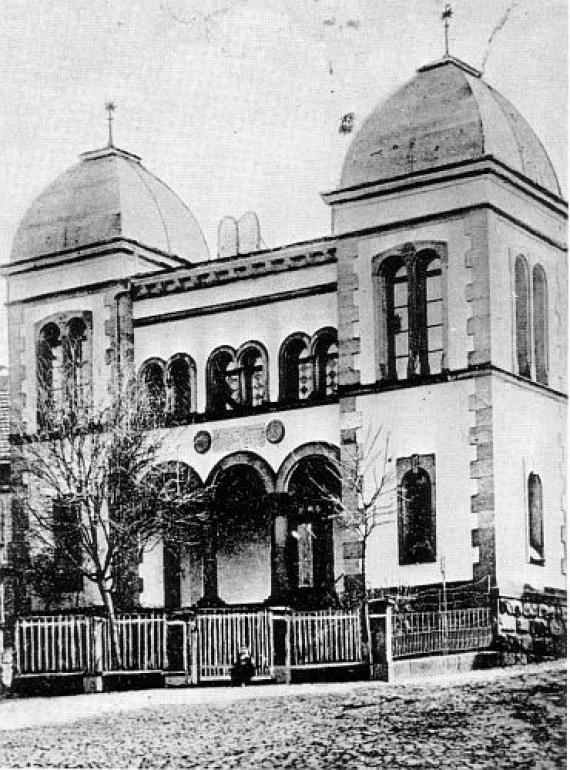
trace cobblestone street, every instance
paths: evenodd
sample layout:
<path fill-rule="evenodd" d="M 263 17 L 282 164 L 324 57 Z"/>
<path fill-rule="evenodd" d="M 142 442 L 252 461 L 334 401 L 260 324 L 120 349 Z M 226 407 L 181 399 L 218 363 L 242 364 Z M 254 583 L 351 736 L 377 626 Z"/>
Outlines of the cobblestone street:
<path fill-rule="evenodd" d="M 137 694 L 143 706 L 122 706 L 110 696 L 87 696 L 91 705 L 99 698 L 105 712 L 94 718 L 74 718 L 74 697 L 24 701 L 32 709 L 40 705 L 45 716 L 57 701 L 59 713 L 52 721 L 70 720 L 57 724 L 8 730 L 11 708 L 22 708 L 24 700 L 0 703 L 0 758 L 0 767 L 79 767 L 308 768 L 507 768 L 565 768 L 566 670 L 560 662 L 507 670 L 479 672 L 447 679 L 394 685 L 370 683 L 276 687 L 274 696 L 268 687 L 236 691 L 204 691 L 203 701 L 196 701 L 195 690 L 184 704 L 185 691 L 173 693 L 174 702 L 168 702 L 169 693 L 154 691 L 148 706 L 143 692 Z"/>

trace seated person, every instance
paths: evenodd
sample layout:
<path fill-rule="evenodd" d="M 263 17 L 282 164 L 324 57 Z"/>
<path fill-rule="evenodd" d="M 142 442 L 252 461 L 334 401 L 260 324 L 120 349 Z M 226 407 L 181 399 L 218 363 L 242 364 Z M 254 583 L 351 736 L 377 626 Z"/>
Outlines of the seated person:
<path fill-rule="evenodd" d="M 250 683 L 255 671 L 255 666 L 247 646 L 241 646 L 238 657 L 231 669 L 231 681 L 233 686 L 244 686 Z"/>

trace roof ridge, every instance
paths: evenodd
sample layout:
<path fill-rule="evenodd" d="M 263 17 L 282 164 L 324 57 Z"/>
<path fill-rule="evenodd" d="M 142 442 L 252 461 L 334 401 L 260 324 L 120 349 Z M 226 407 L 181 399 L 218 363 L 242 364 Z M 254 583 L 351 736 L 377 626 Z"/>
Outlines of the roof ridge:
<path fill-rule="evenodd" d="M 168 254 L 172 254 L 172 250 L 169 232 L 163 213 L 156 195 L 154 193 L 144 176 L 142 172 L 143 168 L 146 171 L 140 164 L 128 164 L 139 178 L 153 201 L 157 211 L 164 232 L 166 243 L 166 250 Z"/>

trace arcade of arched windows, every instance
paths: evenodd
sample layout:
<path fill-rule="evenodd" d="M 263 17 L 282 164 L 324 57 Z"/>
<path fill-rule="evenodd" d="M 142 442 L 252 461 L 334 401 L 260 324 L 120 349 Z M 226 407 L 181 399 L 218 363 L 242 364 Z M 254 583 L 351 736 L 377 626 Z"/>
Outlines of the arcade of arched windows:
<path fill-rule="evenodd" d="M 206 366 L 206 413 L 209 418 L 229 417 L 233 414 L 240 415 L 266 407 L 269 403 L 269 360 L 267 350 L 260 342 L 250 341 L 235 349 L 229 346 L 219 347 L 210 354 Z M 318 403 L 336 396 L 338 381 L 338 344 L 336 330 L 330 326 L 317 331 L 312 337 L 300 332 L 291 335 L 282 343 L 279 355 L 279 400 L 287 404 Z M 178 353 L 166 361 L 159 358 L 147 359 L 140 368 L 138 376 L 150 424 L 157 425 L 172 425 L 185 423 L 197 418 L 197 372 L 195 363 L 189 355 Z"/>
<path fill-rule="evenodd" d="M 139 383 L 145 410 L 150 424 L 158 425 L 184 423 L 188 420 L 189 416 L 196 412 L 196 366 L 191 357 L 185 354 L 180 353 L 174 355 L 166 362 L 159 358 L 148 359 L 141 367 L 139 371 Z"/>
<path fill-rule="evenodd" d="M 44 320 L 37 327 L 36 336 L 37 421 L 39 429 L 47 429 L 58 426 L 63 419 L 73 419 L 79 421 L 86 419 L 92 398 L 91 386 L 92 352 L 92 316 L 90 312 L 73 313 L 61 313 Z"/>
<path fill-rule="evenodd" d="M 516 369 L 518 374 L 528 379 L 532 379 L 544 385 L 548 385 L 548 291 L 546 274 L 541 264 L 537 263 L 530 269 L 526 257 L 518 255 L 514 264 L 514 306 Z"/>
<path fill-rule="evenodd" d="M 269 400 L 268 377 L 268 356 L 265 347 L 257 342 L 247 342 L 236 351 L 230 347 L 217 348 L 210 356 L 206 368 L 207 409 L 212 415 L 219 416 L 260 407 Z"/>

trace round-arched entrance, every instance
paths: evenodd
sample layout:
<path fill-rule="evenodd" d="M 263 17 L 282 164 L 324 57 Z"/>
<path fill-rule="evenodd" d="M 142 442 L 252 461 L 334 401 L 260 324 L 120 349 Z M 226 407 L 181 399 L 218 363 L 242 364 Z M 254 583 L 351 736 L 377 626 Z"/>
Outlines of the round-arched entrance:
<path fill-rule="evenodd" d="M 325 455 L 308 455 L 299 460 L 290 473 L 287 486 L 289 501 L 290 548 L 289 567 L 289 583 L 292 596 L 298 602 L 309 605 L 327 603 L 334 598 L 334 562 L 333 529 L 334 513 L 340 499 L 341 486 L 336 467 Z"/>
<path fill-rule="evenodd" d="M 271 518 L 268 503 L 268 494 L 272 489 L 272 480 L 269 470 L 254 463 L 243 457 L 218 469 L 214 476 L 214 505 L 217 530 L 216 556 L 217 566 L 217 583 L 219 598 L 227 604 L 244 604 L 264 602 L 271 593 Z"/>
<path fill-rule="evenodd" d="M 170 515 L 165 518 L 162 542 L 162 575 L 164 604 L 166 608 L 173 609 L 194 604 L 202 595 L 202 561 L 201 556 L 203 536 L 202 513 L 200 507 L 192 504 L 177 503 L 202 487 L 201 479 L 193 469 L 184 463 L 173 461 L 160 464 L 149 472 L 149 480 L 159 505 L 163 502 L 169 504 Z M 158 555 L 154 551 L 146 557 L 152 563 Z"/>

